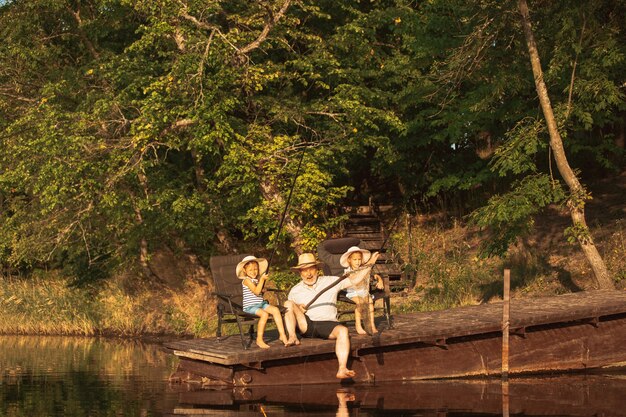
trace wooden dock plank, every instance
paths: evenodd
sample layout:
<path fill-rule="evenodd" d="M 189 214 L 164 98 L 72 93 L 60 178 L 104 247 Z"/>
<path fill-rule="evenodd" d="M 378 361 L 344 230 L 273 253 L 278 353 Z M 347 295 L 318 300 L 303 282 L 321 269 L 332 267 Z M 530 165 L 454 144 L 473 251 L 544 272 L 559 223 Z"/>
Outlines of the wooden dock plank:
<path fill-rule="evenodd" d="M 385 323 L 378 317 L 380 334 L 375 337 L 356 335 L 351 327 L 352 348 L 355 353 L 359 350 L 383 346 L 391 346 L 410 343 L 431 343 L 450 339 L 502 331 L 502 302 L 495 303 L 461 307 L 449 310 L 394 315 L 394 329 L 387 329 Z M 559 323 L 565 323 L 626 313 L 626 291 L 589 291 L 558 296 L 529 299 L 513 299 L 511 303 L 511 328 L 524 328 Z M 253 344 L 248 350 L 243 348 L 239 335 L 227 337 L 219 342 L 216 338 L 184 340 L 169 343 L 165 346 L 172 349 L 176 355 L 226 365 L 246 364 L 312 355 L 329 354 L 334 353 L 334 341 L 315 339 L 302 339 L 301 345 L 285 348 L 272 332 L 266 334 L 271 349 L 260 349 Z"/>

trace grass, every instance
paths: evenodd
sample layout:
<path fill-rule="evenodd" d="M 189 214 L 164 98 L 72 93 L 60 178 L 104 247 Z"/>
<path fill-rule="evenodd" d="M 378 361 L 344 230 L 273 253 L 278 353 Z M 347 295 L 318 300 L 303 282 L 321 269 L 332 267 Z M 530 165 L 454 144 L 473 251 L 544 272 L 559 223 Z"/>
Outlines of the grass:
<path fill-rule="evenodd" d="M 609 237 L 606 250 L 604 252 L 604 257 L 607 264 L 607 267 L 612 274 L 619 287 L 623 287 L 626 282 L 626 220 L 623 219 L 615 222 L 614 231 Z"/>
<path fill-rule="evenodd" d="M 406 226 L 397 230 L 392 237 L 393 248 L 401 258 L 407 260 L 403 267 L 412 277 L 412 288 L 409 288 L 409 297 L 396 308 L 398 312 L 438 310 L 467 305 L 473 305 L 501 299 L 503 288 L 503 270 L 508 267 L 511 271 L 511 286 L 514 294 L 556 293 L 560 290 L 544 284 L 552 281 L 538 256 L 520 245 L 510 248 L 507 258 L 484 258 L 479 256 L 479 237 L 475 231 L 458 222 L 448 226 L 438 222 L 423 222 L 412 226 L 410 236 Z"/>
<path fill-rule="evenodd" d="M 0 277 L 0 334 L 105 335 L 131 336 L 164 334 L 206 336 L 215 332 L 215 313 L 209 300 L 208 291 L 200 283 L 188 282 L 183 289 L 175 291 L 165 288 L 151 288 L 139 285 L 130 291 L 121 278 L 102 284 L 100 288 L 89 287 L 79 288 L 70 285 L 71 279 L 52 272 L 47 274 L 45 279 L 38 277 L 23 279 Z"/>
<path fill-rule="evenodd" d="M 57 278 L 53 279 L 42 279 L 37 277 L 29 280 L 0 278 L 0 330 L 7 334 L 73 334 L 92 335 L 96 333 L 96 320 L 93 303 L 87 291 L 70 291 L 64 281 Z"/>
<path fill-rule="evenodd" d="M 197 281 L 189 280 L 177 288 L 149 285 L 132 275 L 122 276 L 87 287 L 70 286 L 73 279 L 53 271 L 36 273 L 27 278 L 0 277 L 0 334 L 95 335 L 139 336 L 152 335 L 171 335 L 204 337 L 215 335 L 217 318 L 209 287 Z M 511 248 L 506 258 L 479 258 L 478 253 L 479 237 L 475 231 L 457 222 L 449 226 L 441 223 L 416 222 L 409 235 L 407 227 L 397 229 L 390 242 L 394 252 L 405 261 L 404 267 L 410 276 L 410 287 L 392 300 L 393 313 L 438 310 L 499 300 L 502 296 L 502 272 L 505 267 L 511 269 L 512 297 L 518 297 L 557 294 L 589 288 L 577 275 L 572 278 L 568 264 L 556 265 L 550 260 L 551 255 L 521 243 Z M 626 221 L 618 220 L 612 228 L 609 239 L 602 245 L 602 254 L 618 288 L 626 287 Z M 273 274 L 273 284 L 286 291 L 299 280 L 294 274 L 285 272 Z M 224 332 L 229 334 L 235 333 L 235 325 L 228 325 Z M 268 329 L 275 328 L 270 321 Z"/>

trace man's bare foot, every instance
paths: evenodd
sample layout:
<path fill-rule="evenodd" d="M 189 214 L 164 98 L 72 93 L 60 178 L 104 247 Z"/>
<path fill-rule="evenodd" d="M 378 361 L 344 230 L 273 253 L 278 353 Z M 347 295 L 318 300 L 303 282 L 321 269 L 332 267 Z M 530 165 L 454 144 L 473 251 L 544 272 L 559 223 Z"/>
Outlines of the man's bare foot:
<path fill-rule="evenodd" d="M 256 342 L 257 346 L 263 349 L 267 349 L 271 347 L 267 344 L 261 339 L 262 340 L 257 339 Z"/>
<path fill-rule="evenodd" d="M 378 332 L 378 330 L 374 327 L 372 327 L 372 334 L 377 334 Z"/>
<path fill-rule="evenodd" d="M 300 342 L 298 338 L 296 337 L 292 338 L 289 338 L 286 342 L 286 344 L 284 341 L 285 346 L 287 347 L 291 346 L 300 345 Z"/>
<path fill-rule="evenodd" d="M 361 335 L 364 335 L 368 333 L 360 326 L 355 326 L 356 332 Z"/>
<path fill-rule="evenodd" d="M 282 340 L 281 338 L 281 341 L 283 341 L 285 347 L 295 346 L 296 345 L 300 345 L 300 343 L 299 339 L 295 338 L 292 340 L 293 339 L 288 339 Z"/>
<path fill-rule="evenodd" d="M 352 378 L 356 376 L 356 372 L 352 370 L 343 367 L 339 369 L 336 375 L 337 379 L 345 379 Z"/>
<path fill-rule="evenodd" d="M 285 337 L 281 337 L 280 340 L 285 346 L 289 346 L 289 341 L 286 336 Z"/>

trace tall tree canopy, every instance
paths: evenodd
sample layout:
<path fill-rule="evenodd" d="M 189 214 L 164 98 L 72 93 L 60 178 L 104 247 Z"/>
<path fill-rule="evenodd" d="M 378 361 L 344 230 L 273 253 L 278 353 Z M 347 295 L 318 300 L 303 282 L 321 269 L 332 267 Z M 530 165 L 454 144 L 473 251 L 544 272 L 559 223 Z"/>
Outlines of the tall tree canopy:
<path fill-rule="evenodd" d="M 297 250 L 310 249 L 338 224 L 333 207 L 367 193 L 421 210 L 445 208 L 463 214 L 489 201 L 473 218 L 494 232 L 486 250 L 501 254 L 515 237 L 528 228 L 531 216 L 546 205 L 569 198 L 551 164 L 548 134 L 540 112 L 517 6 L 515 1 L 287 0 L 242 1 L 96 0 L 12 0 L 0 5 L 0 223 L 0 258 L 3 265 L 27 269 L 44 265 L 67 268 L 79 275 L 99 275 L 129 263 L 141 265 L 147 275 L 150 252 L 166 244 L 204 255 L 228 244 L 228 236 L 274 242 L 289 238 Z M 561 0 L 530 2 L 535 36 L 552 102 L 572 165 L 590 177 L 623 169 L 626 1 L 582 2 Z M 302 172 L 296 184 L 284 236 L 274 236 L 301 154 L 305 150 Z"/>

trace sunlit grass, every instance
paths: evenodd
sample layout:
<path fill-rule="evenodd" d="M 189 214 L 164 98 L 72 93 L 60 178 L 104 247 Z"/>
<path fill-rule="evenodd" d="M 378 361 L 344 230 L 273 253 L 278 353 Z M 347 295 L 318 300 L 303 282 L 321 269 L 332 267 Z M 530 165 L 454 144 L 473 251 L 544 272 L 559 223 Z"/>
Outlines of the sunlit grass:
<path fill-rule="evenodd" d="M 93 313 L 93 303 L 87 291 L 83 290 L 70 290 L 67 286 L 65 281 L 53 276 L 44 280 L 39 278 L 23 279 L 10 279 L 0 278 L 0 329 L 3 333 L 14 334 L 73 334 L 92 335 L 97 332 L 97 320 Z"/>
<path fill-rule="evenodd" d="M 438 223 L 425 223 L 413 225 L 409 238 L 407 227 L 399 228 L 392 237 L 392 243 L 395 250 L 405 262 L 404 268 L 412 279 L 409 283 L 408 295 L 405 299 L 397 298 L 392 304 L 395 312 L 425 311 L 440 310 L 459 306 L 480 304 L 502 298 L 503 278 L 504 267 L 511 268 L 512 290 L 523 291 L 533 288 L 541 278 L 537 259 L 527 253 L 511 250 L 507 258 L 481 258 L 478 253 L 478 240 L 468 228 L 458 222 L 449 227 L 445 227 Z"/>
<path fill-rule="evenodd" d="M 0 334 L 94 335 L 138 336 L 161 334 L 207 336 L 214 333 L 216 319 L 213 304 L 205 287 L 190 281 L 182 289 L 152 288 L 140 286 L 129 293 L 119 278 L 100 284 L 98 288 L 82 288 L 69 285 L 69 280 L 54 273 L 47 273 L 46 279 L 31 277 L 27 279 L 5 278 L 0 277 Z"/>
<path fill-rule="evenodd" d="M 604 255 L 607 265 L 607 267 L 614 277 L 618 287 L 622 288 L 626 287 L 626 220 L 623 219 L 616 222 L 615 226 L 615 230 L 608 240 Z"/>
<path fill-rule="evenodd" d="M 215 335 L 217 320 L 214 301 L 208 286 L 200 281 L 188 280 L 178 288 L 150 285 L 132 277 L 117 277 L 90 287 L 69 286 L 71 279 L 52 271 L 25 278 L 0 277 L 0 334 L 97 335 L 135 336 L 168 334 L 206 337 Z M 444 227 L 438 224 L 423 224 L 413 226 L 410 241 L 406 228 L 398 228 L 391 241 L 395 251 L 406 261 L 405 269 L 413 272 L 404 292 L 394 294 L 391 310 L 395 314 L 408 312 L 437 310 L 498 300 L 502 298 L 502 271 L 506 267 L 511 269 L 512 295 L 558 294 L 569 290 L 549 273 L 541 259 L 542 254 L 532 253 L 521 246 L 510 250 L 507 259 L 477 257 L 478 240 L 463 226 L 457 223 L 451 227 Z M 607 266 L 619 287 L 626 286 L 626 231 L 624 221 L 620 221 L 602 250 Z M 278 284 L 285 289 L 298 280 L 291 274 L 285 274 Z M 224 325 L 223 334 L 238 334 L 235 324 Z M 274 329 L 274 323 L 269 321 L 268 330 Z M 341 320 L 350 320 L 351 316 L 342 316 Z"/>

